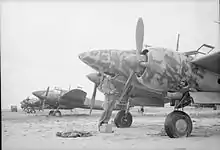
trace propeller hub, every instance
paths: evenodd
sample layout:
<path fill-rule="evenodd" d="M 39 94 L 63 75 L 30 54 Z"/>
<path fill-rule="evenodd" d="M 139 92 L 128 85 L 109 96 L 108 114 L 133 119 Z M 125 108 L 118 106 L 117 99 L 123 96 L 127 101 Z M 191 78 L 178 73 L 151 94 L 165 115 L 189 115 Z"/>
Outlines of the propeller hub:
<path fill-rule="evenodd" d="M 147 64 L 148 59 L 147 55 L 141 55 L 138 57 L 135 56 L 137 55 L 129 55 L 131 56 L 127 56 L 125 59 L 126 64 L 130 67 L 129 68 L 136 72 L 139 72 L 141 68 L 142 69 L 146 67 L 146 62 Z"/>

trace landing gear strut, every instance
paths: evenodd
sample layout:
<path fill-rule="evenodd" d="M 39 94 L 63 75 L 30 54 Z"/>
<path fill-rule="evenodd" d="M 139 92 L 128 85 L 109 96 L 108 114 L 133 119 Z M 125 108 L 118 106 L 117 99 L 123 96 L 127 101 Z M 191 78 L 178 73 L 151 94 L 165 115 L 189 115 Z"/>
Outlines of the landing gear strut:
<path fill-rule="evenodd" d="M 49 116 L 54 116 L 61 117 L 61 112 L 58 110 L 54 110 L 56 111 L 52 110 L 49 112 Z"/>
<path fill-rule="evenodd" d="M 59 110 L 59 102 L 56 102 L 56 107 L 58 107 L 54 110 L 52 110 L 49 112 L 49 116 L 52 116 L 61 117 L 61 112 Z"/>

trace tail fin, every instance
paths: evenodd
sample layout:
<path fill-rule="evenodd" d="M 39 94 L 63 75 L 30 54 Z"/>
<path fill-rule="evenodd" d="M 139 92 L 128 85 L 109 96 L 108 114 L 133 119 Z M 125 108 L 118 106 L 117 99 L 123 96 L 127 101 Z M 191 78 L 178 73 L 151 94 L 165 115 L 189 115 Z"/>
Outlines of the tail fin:
<path fill-rule="evenodd" d="M 87 94 L 86 92 L 80 89 L 75 89 L 71 90 L 63 95 L 61 98 L 67 100 L 74 101 L 74 103 L 84 104 L 85 99 Z"/>

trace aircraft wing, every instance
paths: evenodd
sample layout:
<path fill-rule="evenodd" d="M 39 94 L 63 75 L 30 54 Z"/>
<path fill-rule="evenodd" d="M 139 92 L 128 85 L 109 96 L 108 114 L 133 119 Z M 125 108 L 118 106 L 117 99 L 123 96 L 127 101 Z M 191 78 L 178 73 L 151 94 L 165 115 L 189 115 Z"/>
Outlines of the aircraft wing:
<path fill-rule="evenodd" d="M 206 69 L 215 73 L 220 74 L 220 51 L 213 53 L 199 58 L 192 61 L 191 61 L 192 63 L 202 67 Z"/>

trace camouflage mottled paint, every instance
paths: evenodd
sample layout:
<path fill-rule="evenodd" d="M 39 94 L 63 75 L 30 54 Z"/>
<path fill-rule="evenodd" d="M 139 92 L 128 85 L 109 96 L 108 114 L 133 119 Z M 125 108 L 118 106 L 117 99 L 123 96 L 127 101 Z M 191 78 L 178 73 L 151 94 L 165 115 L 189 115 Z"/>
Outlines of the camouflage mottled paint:
<path fill-rule="evenodd" d="M 210 87 L 214 84 L 214 88 L 211 88 L 211 91 L 220 91 L 220 85 L 216 84 L 219 77 L 211 73 L 207 70 L 202 69 L 202 68 L 191 63 L 192 57 L 189 57 L 181 53 L 163 48 L 157 47 L 150 47 L 146 57 L 147 59 L 146 67 L 141 67 L 142 72 L 137 76 L 133 79 L 132 84 L 152 91 L 158 91 L 162 92 L 171 91 L 178 91 L 180 82 L 183 80 L 187 81 L 191 87 L 200 91 L 210 91 Z M 118 74 L 126 81 L 130 74 L 131 74 L 132 70 L 136 71 L 139 63 L 136 59 L 136 51 L 132 50 L 123 51 L 121 50 L 95 50 L 93 51 L 85 52 L 79 55 L 79 58 L 85 63 L 97 71 L 111 74 Z M 213 81 L 204 83 L 204 79 L 208 80 L 206 79 L 209 78 Z M 214 80 L 210 78 L 211 77 L 215 79 L 217 80 Z M 206 76 L 211 76 L 209 77 L 204 77 Z"/>
<path fill-rule="evenodd" d="M 137 87 L 133 87 L 130 93 L 129 92 L 129 96 L 134 97 L 146 97 L 144 96 L 156 97 L 160 98 L 164 95 L 161 94 L 158 94 L 154 92 L 148 91 L 150 90 L 142 89 Z M 119 97 L 123 90 L 124 86 L 124 85 L 126 81 L 123 81 L 116 77 L 117 78 L 111 78 L 105 75 L 104 74 L 104 78 L 107 78 L 111 84 L 113 84 L 115 89 L 114 89 Z M 99 73 L 91 73 L 86 76 L 90 79 L 89 80 L 98 85 L 99 85 L 98 88 L 100 92 L 104 93 L 104 92 L 100 87 L 100 82 L 101 84 L 103 83 L 99 81 L 102 80 L 103 77 L 99 75 L 97 74 Z"/>
<path fill-rule="evenodd" d="M 124 60 L 128 55 L 133 54 L 135 55 L 135 51 L 127 51 L 109 50 L 94 50 L 92 51 L 83 53 L 79 55 L 80 59 L 85 63 L 94 69 L 100 72 L 106 72 L 115 74 L 119 74 L 123 76 L 128 77 L 131 72 L 128 66 Z"/>

